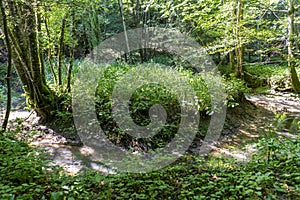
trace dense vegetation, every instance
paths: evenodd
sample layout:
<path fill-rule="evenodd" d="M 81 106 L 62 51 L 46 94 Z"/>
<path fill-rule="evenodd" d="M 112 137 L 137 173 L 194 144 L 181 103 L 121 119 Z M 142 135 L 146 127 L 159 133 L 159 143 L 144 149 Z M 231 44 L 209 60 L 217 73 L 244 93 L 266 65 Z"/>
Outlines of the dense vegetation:
<path fill-rule="evenodd" d="M 298 199 L 300 192 L 299 166 L 300 162 L 299 151 L 299 142 L 295 139 L 274 136 L 271 129 L 267 136 L 259 139 L 257 145 L 258 151 L 249 162 L 239 162 L 230 158 L 219 158 L 207 156 L 197 157 L 192 155 L 183 157 L 175 163 L 161 170 L 143 174 L 118 174 L 106 176 L 94 171 L 88 170 L 84 173 L 74 177 L 66 175 L 60 169 L 47 166 L 41 151 L 31 148 L 25 143 L 14 138 L 14 133 L 8 132 L 1 137 L 1 164 L 0 168 L 1 174 L 0 193 L 1 199 L 124 199 L 239 199 Z"/>
<path fill-rule="evenodd" d="M 84 199 L 300 199 L 300 146 L 299 137 L 300 129 L 299 116 L 287 117 L 288 113 L 276 113 L 274 121 L 266 122 L 263 128 L 263 132 L 253 144 L 257 150 L 249 160 L 239 161 L 230 157 L 218 157 L 210 154 L 200 155 L 194 152 L 188 152 L 173 163 L 159 170 L 145 173 L 119 173 L 107 175 L 87 168 L 75 176 L 67 175 L 62 168 L 50 166 L 47 154 L 42 149 L 32 147 L 28 142 L 38 133 L 33 130 L 23 130 L 22 125 L 23 121 L 19 119 L 13 125 L 8 119 L 11 109 L 33 109 L 41 118 L 40 123 L 49 123 L 70 132 L 74 131 L 72 95 L 75 78 L 83 67 L 87 57 L 92 57 L 95 48 L 112 36 L 124 32 L 126 47 L 130 50 L 126 34 L 130 29 L 139 28 L 147 31 L 151 26 L 178 30 L 201 45 L 211 57 L 218 69 L 216 75 L 220 77 L 226 93 L 223 103 L 229 110 L 246 105 L 245 94 L 292 93 L 299 100 L 300 86 L 300 58 L 299 54 L 300 14 L 299 2 L 292 0 L 234 0 L 177 0 L 173 1 L 89 0 L 38 1 L 34 0 L 1 0 L 0 27 L 1 31 L 0 50 L 0 111 L 6 111 L 0 132 L 0 199 L 42 199 L 61 200 Z M 196 93 L 193 102 L 200 114 L 201 122 L 197 128 L 196 138 L 201 140 L 205 138 L 211 117 L 218 113 L 218 108 L 214 107 L 208 84 L 192 63 L 177 55 L 158 48 L 145 48 L 127 52 L 120 50 L 119 55 L 113 62 L 105 66 L 104 75 L 98 79 L 94 96 L 97 121 L 110 141 L 120 148 L 132 152 L 146 153 L 165 147 L 174 137 L 178 131 L 181 120 L 181 106 L 184 106 L 184 94 L 179 98 L 164 85 L 150 82 L 136 89 L 128 101 L 130 116 L 136 125 L 145 126 L 151 124 L 150 108 L 154 105 L 160 104 L 165 110 L 167 118 L 163 127 L 155 136 L 147 138 L 131 136 L 120 128 L 113 113 L 112 97 L 115 86 L 129 72 L 135 74 L 134 79 L 144 78 L 135 69 L 144 66 L 144 73 L 153 73 L 173 84 L 173 72 L 189 81 L 187 83 Z M 288 135 L 278 134 L 282 126 Z M 161 66 L 170 73 L 162 74 Z M 86 90 L 82 95 L 88 95 L 90 91 Z M 95 63 L 99 67 L 103 67 L 102 63 Z"/>

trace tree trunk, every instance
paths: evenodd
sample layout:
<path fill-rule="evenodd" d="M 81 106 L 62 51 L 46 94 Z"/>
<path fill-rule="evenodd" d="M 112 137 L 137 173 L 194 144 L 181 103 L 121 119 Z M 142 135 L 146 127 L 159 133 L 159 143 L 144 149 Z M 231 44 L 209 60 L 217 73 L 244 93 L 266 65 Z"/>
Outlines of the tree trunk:
<path fill-rule="evenodd" d="M 234 71 L 235 67 L 234 66 L 235 62 L 234 61 L 234 51 L 230 51 L 229 54 L 229 59 L 230 67 L 231 71 Z"/>
<path fill-rule="evenodd" d="M 57 54 L 58 64 L 58 86 L 61 86 L 62 84 L 62 65 L 63 49 L 65 29 L 65 25 L 66 17 L 65 15 L 62 21 L 62 24 L 61 29 L 59 45 Z"/>
<path fill-rule="evenodd" d="M 130 51 L 128 39 L 127 32 L 126 24 L 125 19 L 123 12 L 123 4 L 122 0 L 117 1 L 119 2 L 119 5 L 120 15 L 122 19 L 122 21 L 124 33 L 125 40 L 127 53 L 126 53 L 125 54 L 125 60 L 127 63 L 128 59 L 129 56 L 129 60 L 130 58 Z M 127 54 L 128 54 L 128 56 L 127 58 Z"/>
<path fill-rule="evenodd" d="M 55 95 L 46 84 L 43 69 L 39 46 L 37 20 L 36 16 L 37 8 L 35 5 L 36 2 L 23 2 L 7 1 L 10 18 L 12 26 L 8 30 L 9 39 L 12 46 L 12 60 L 17 73 L 22 83 L 24 91 L 25 91 L 27 104 L 35 110 L 43 118 L 47 118 L 53 116 L 53 112 L 52 111 L 57 109 L 55 101 Z"/>
<path fill-rule="evenodd" d="M 288 0 L 289 5 L 288 16 L 288 59 L 288 64 L 292 86 L 294 90 L 296 93 L 300 93 L 300 84 L 299 80 L 295 67 L 294 48 L 295 27 L 294 29 L 295 24 L 294 20 L 295 8 L 294 0 Z"/>
<path fill-rule="evenodd" d="M 234 35 L 235 34 L 235 30 L 236 16 L 236 2 L 231 2 L 231 6 L 232 10 L 231 12 L 232 16 L 231 23 L 232 21 L 232 29 L 230 29 L 230 32 L 226 34 Z M 234 56 L 235 48 L 232 49 L 234 50 L 230 50 L 229 55 L 229 63 L 231 72 L 234 72 L 235 68 L 235 63 Z"/>
<path fill-rule="evenodd" d="M 2 0 L 0 0 L 1 12 L 2 18 L 3 30 L 5 38 L 5 43 L 7 48 L 8 54 L 7 73 L 6 77 L 7 93 L 7 100 L 6 111 L 3 123 L 1 132 L 7 131 L 6 130 L 9 118 L 11 107 L 11 77 L 12 59 L 12 50 L 11 45 L 9 40 L 8 31 L 7 18 L 5 13 L 5 9 Z"/>
<path fill-rule="evenodd" d="M 72 72 L 74 61 L 74 52 L 75 46 L 73 43 L 70 47 L 70 58 L 67 74 L 66 86 L 66 90 L 67 92 L 71 92 L 71 84 Z M 75 19 L 74 14 L 75 16 L 74 12 L 72 15 L 72 19 L 71 30 L 73 40 L 75 40 L 75 36 L 76 32 L 75 27 Z"/>
<path fill-rule="evenodd" d="M 241 22 L 243 18 L 243 12 L 244 2 L 241 0 L 239 0 L 237 3 L 237 11 L 236 32 L 236 38 L 238 42 L 236 48 L 236 57 L 237 61 L 236 70 L 236 76 L 240 78 L 242 78 L 244 74 L 243 73 L 243 66 L 244 48 L 241 39 L 240 28 L 241 30 Z"/>
<path fill-rule="evenodd" d="M 54 70 L 54 67 L 51 61 L 51 47 L 49 47 L 48 52 L 48 63 L 50 67 L 54 80 L 55 85 L 56 84 L 58 83 L 56 74 Z M 44 22 L 46 31 L 49 42 L 51 39 L 50 33 L 48 27 L 47 19 L 45 17 Z"/>

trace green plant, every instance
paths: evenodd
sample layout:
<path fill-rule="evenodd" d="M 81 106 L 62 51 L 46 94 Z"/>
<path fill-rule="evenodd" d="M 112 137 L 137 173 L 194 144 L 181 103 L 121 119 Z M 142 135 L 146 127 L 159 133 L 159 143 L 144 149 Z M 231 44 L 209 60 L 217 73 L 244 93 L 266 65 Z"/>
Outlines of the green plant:
<path fill-rule="evenodd" d="M 98 86 L 96 92 L 96 108 L 97 116 L 101 126 L 113 142 L 126 148 L 130 147 L 133 141 L 137 142 L 141 149 L 150 149 L 162 147 L 169 142 L 177 131 L 180 120 L 180 107 L 185 103 L 184 94 L 177 94 L 177 96 L 168 88 L 161 84 L 149 82 L 137 88 L 132 88 L 131 84 L 126 82 L 121 84 L 128 85 L 118 96 L 128 93 L 129 90 L 134 92 L 132 93 L 129 101 L 122 104 L 125 108 L 129 105 L 130 116 L 135 123 L 141 126 L 146 126 L 150 123 L 149 110 L 153 105 L 159 104 L 164 107 L 167 115 L 167 122 L 159 133 L 150 139 L 146 139 L 134 138 L 123 132 L 118 126 L 114 119 L 111 108 L 112 106 L 112 96 L 114 88 L 119 81 L 125 81 L 126 73 L 130 73 L 134 79 L 139 80 L 144 78 L 136 68 L 125 63 L 114 63 L 104 68 L 103 75 L 98 81 Z M 217 87 L 210 87 L 210 90 L 217 90 L 215 91 L 209 91 L 207 84 L 211 84 L 215 81 L 213 76 L 206 75 L 206 79 L 200 74 L 195 73 L 182 67 L 176 65 L 171 67 L 182 77 L 188 80 L 186 84 L 190 85 L 196 93 L 195 103 L 201 113 L 208 116 L 213 112 L 217 112 L 218 108 L 211 108 L 211 97 L 210 93 L 220 94 Z M 243 98 L 243 94 L 249 90 L 243 81 L 233 77 L 227 79 L 224 75 L 223 80 L 227 94 L 228 106 L 233 107 L 237 105 L 239 101 Z M 152 60 L 149 67 L 144 69 L 149 74 L 156 74 L 161 76 L 157 79 L 162 79 L 167 82 L 172 81 L 176 81 L 164 76 L 159 67 L 155 67 L 157 64 Z M 174 72 L 170 71 L 168 77 L 171 77 Z M 140 64 L 136 64 L 138 68 Z M 211 83 L 206 82 L 211 80 Z M 124 111 L 123 113 L 128 113 Z"/>
<path fill-rule="evenodd" d="M 288 67 L 285 65 L 254 65 L 252 66 L 247 66 L 245 70 L 250 74 L 250 77 L 247 82 L 251 82 L 256 81 L 255 85 L 256 87 L 261 86 L 268 86 L 272 88 L 270 89 L 282 91 L 283 90 L 291 90 L 291 84 L 290 80 Z M 298 76 L 300 75 L 299 73 Z"/>
<path fill-rule="evenodd" d="M 237 104 L 243 99 L 244 95 L 244 93 L 250 92 L 250 88 L 247 87 L 246 83 L 242 80 L 235 77 L 234 74 L 231 74 L 231 76 L 227 78 L 226 76 L 223 76 L 225 84 L 225 87 L 227 95 L 228 106 L 230 107 L 234 107 L 240 104 Z"/>
<path fill-rule="evenodd" d="M 239 162 L 231 158 L 210 156 L 198 157 L 187 155 L 182 157 L 174 163 L 160 170 L 141 174 L 131 174 L 125 173 L 106 175 L 87 169 L 85 173 L 74 176 L 65 175 L 59 168 L 51 168 L 43 160 L 44 158 L 40 151 L 31 148 L 23 141 L 15 140 L 14 133 L 6 132 L 0 139 L 1 148 L 0 153 L 0 199 L 50 199 L 54 200 L 67 199 L 137 199 L 256 199 L 298 199 L 300 195 L 300 175 L 299 171 L 300 161 L 299 153 L 300 149 L 299 137 L 294 139 L 276 136 L 271 133 L 266 135 L 266 139 L 262 138 L 258 144 L 258 151 L 249 162 Z M 264 149 L 267 145 L 271 145 L 272 151 L 268 159 L 268 154 Z"/>
<path fill-rule="evenodd" d="M 43 168 L 46 166 L 47 162 L 42 151 L 32 149 L 23 141 L 19 141 L 14 138 L 14 133 L 7 132 L 0 136 L 0 143 L 1 147 L 0 154 L 0 177 L 1 181 L 0 186 L 0 198 L 6 198 L 10 197 L 13 199 L 30 199 L 37 198 L 42 195 L 45 189 L 43 185 L 47 184 L 49 178 L 45 172 L 43 172 Z"/>

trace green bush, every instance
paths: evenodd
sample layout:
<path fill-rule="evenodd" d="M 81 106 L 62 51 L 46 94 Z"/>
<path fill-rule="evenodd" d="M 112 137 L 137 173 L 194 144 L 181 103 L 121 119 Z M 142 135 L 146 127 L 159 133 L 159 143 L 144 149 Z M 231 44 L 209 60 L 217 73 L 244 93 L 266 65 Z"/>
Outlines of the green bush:
<path fill-rule="evenodd" d="M 152 105 L 160 104 L 165 108 L 167 116 L 167 122 L 161 131 L 153 137 L 149 139 L 143 139 L 135 138 L 142 149 L 162 147 L 170 141 L 177 132 L 180 121 L 180 111 L 182 104 L 185 100 L 183 94 L 179 94 L 180 97 L 176 97 L 170 88 L 167 88 L 157 83 L 150 83 L 141 86 L 134 91 L 131 96 L 130 101 L 128 102 L 124 102 L 124 107 L 128 103 L 130 108 L 130 116 L 137 125 L 144 126 L 150 124 L 149 111 Z M 129 135 L 124 133 L 118 126 L 112 113 L 112 102 L 113 91 L 118 81 L 129 81 L 121 78 L 128 76 L 126 74 L 129 70 L 133 78 L 137 79 L 143 79 L 144 73 L 142 75 L 131 66 L 125 63 L 115 63 L 106 67 L 102 77 L 98 81 L 98 86 L 96 92 L 96 110 L 98 119 L 102 129 L 107 133 L 108 138 L 116 144 L 120 145 L 126 148 L 130 147 L 134 138 Z M 213 110 L 217 110 L 217 108 L 212 108 L 210 100 L 211 98 L 208 87 L 205 81 L 201 76 L 190 71 L 178 68 L 178 74 L 188 80 L 187 84 L 196 92 L 197 99 L 195 103 L 201 113 L 208 115 Z M 227 92 L 227 100 L 230 107 L 235 107 L 248 89 L 243 81 L 236 78 L 232 77 L 222 79 L 225 84 L 225 88 Z M 145 68 L 146 72 L 162 75 L 157 79 L 162 79 L 166 81 L 171 81 L 175 82 L 177 88 L 181 86 L 177 86 L 176 81 L 164 76 L 160 69 L 155 67 L 156 65 L 152 63 L 151 68 Z M 125 88 L 120 94 L 128 92 L 129 88 Z M 168 75 L 173 78 L 171 69 Z M 131 87 L 131 83 L 126 82 L 129 86 L 127 87 Z M 212 89 L 219 89 L 213 86 Z M 208 77 L 213 81 L 213 77 Z M 217 90 L 215 94 L 219 94 Z"/>
<path fill-rule="evenodd" d="M 239 103 L 244 97 L 244 93 L 250 92 L 250 88 L 247 87 L 246 83 L 242 80 L 238 78 L 235 77 L 234 74 L 231 74 L 230 77 L 223 76 L 225 84 L 225 87 L 227 95 L 228 107 L 234 107 L 238 105 L 239 105 Z"/>
<path fill-rule="evenodd" d="M 288 90 L 292 90 L 291 85 L 290 77 L 288 68 L 285 64 L 284 66 L 278 65 L 263 65 L 265 66 L 259 65 L 255 65 L 251 66 L 247 66 L 244 71 L 249 72 L 250 76 L 247 81 L 247 82 L 254 87 L 261 87 L 267 85 L 272 89 L 281 91 Z M 299 68 L 298 70 L 297 68 L 298 74 L 299 77 L 300 75 Z"/>
<path fill-rule="evenodd" d="M 168 143 L 169 140 L 173 138 L 173 136 L 177 131 L 180 120 L 180 104 L 174 95 L 167 90 L 168 89 L 159 84 L 148 83 L 150 84 L 143 85 L 135 90 L 131 97 L 129 102 L 124 102 L 124 104 L 129 103 L 131 117 L 135 123 L 141 126 L 145 126 L 150 123 L 149 110 L 153 105 L 159 104 L 163 106 L 168 117 L 167 122 L 159 133 L 150 139 L 143 139 L 135 138 L 142 148 L 146 148 L 146 146 L 153 148 L 161 147 Z M 131 142 L 135 139 L 124 133 L 117 125 L 114 119 L 111 109 L 112 92 L 118 80 L 127 73 L 131 66 L 124 63 L 121 64 L 115 64 L 107 67 L 102 78 L 100 78 L 96 94 L 97 99 L 96 102 L 96 110 L 101 127 L 108 133 L 108 137 L 113 141 L 127 148 L 131 146 Z M 131 72 L 135 74 L 135 71 Z M 137 76 L 139 76 L 137 71 Z M 129 91 L 124 91 L 125 93 Z"/>

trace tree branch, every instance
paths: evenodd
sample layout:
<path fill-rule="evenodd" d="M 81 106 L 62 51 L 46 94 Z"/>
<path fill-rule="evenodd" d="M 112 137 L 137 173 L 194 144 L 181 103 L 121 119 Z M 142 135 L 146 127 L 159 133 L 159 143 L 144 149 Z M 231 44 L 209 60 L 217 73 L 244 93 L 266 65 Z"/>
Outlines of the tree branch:
<path fill-rule="evenodd" d="M 286 10 L 272 10 L 270 9 L 271 12 L 284 13 L 286 14 L 290 11 Z"/>

